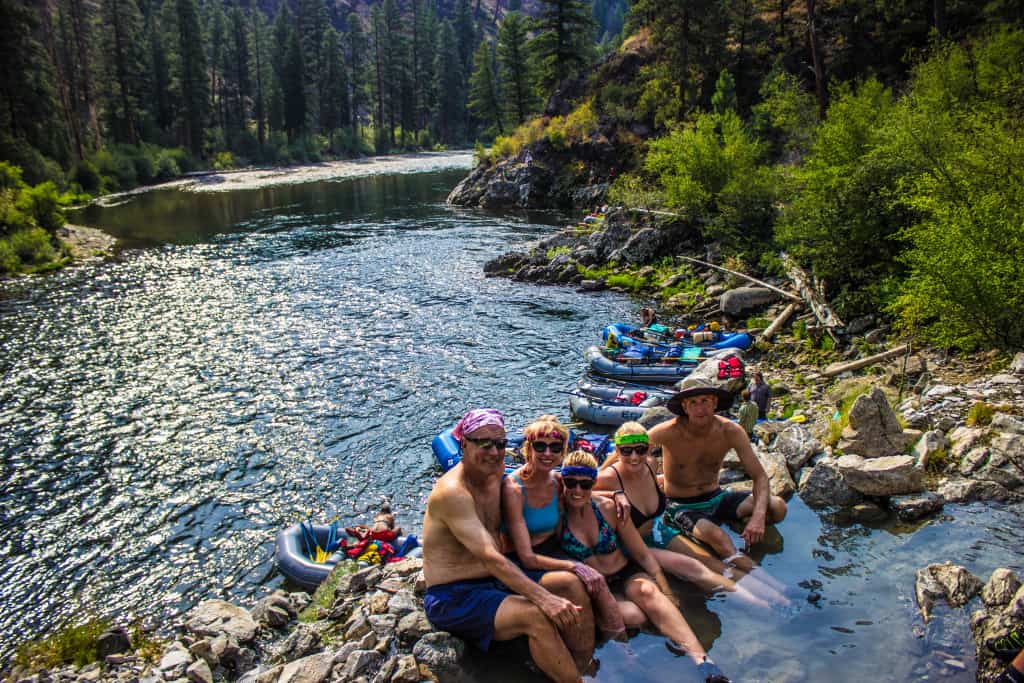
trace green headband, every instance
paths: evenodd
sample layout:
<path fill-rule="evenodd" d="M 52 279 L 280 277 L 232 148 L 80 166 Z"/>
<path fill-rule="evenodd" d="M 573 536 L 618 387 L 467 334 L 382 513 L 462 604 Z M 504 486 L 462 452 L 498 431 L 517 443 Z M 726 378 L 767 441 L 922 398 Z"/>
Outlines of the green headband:
<path fill-rule="evenodd" d="M 648 444 L 649 440 L 647 433 L 638 433 L 636 434 L 628 434 L 620 435 L 615 437 L 615 446 L 639 443 Z"/>

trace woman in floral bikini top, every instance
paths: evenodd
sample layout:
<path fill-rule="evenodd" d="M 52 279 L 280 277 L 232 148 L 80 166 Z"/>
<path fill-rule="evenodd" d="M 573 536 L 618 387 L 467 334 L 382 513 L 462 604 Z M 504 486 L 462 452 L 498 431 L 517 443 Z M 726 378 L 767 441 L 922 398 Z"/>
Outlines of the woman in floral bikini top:
<path fill-rule="evenodd" d="M 686 655 L 695 662 L 707 683 L 725 683 L 729 681 L 708 656 L 679 610 L 678 600 L 672 591 L 661 568 L 649 551 L 630 519 L 619 521 L 616 516 L 614 500 L 602 497 L 592 498 L 591 494 L 597 475 L 597 461 L 586 451 L 574 451 L 564 460 L 561 474 L 566 512 L 560 537 L 563 551 L 571 557 L 592 567 L 603 575 L 619 603 L 620 610 L 627 625 L 639 626 L 649 620 L 668 640 L 666 644 L 674 653 Z"/>

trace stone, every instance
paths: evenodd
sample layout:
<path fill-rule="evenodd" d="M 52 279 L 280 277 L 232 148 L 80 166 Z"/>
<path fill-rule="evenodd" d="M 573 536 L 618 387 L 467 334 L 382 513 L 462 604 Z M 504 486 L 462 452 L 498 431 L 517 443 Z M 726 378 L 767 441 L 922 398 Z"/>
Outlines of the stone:
<path fill-rule="evenodd" d="M 416 660 L 412 655 L 404 655 L 399 657 L 391 676 L 390 683 L 418 683 L 422 678 L 419 671 Z"/>
<path fill-rule="evenodd" d="M 202 658 L 211 668 L 216 667 L 219 663 L 219 655 L 214 654 L 211 639 L 199 639 L 189 647 L 189 652 L 197 659 Z"/>
<path fill-rule="evenodd" d="M 1000 433 L 993 437 L 989 444 L 989 448 L 993 452 L 1001 455 L 1005 461 L 1012 462 L 1024 469 L 1024 436 L 1012 433 Z"/>
<path fill-rule="evenodd" d="M 412 590 L 404 589 L 394 594 L 388 603 L 387 608 L 388 613 L 400 618 L 414 611 L 418 608 L 419 602 Z"/>
<path fill-rule="evenodd" d="M 1024 352 L 1018 352 L 1015 356 L 1009 367 L 1009 370 L 1017 374 L 1024 374 Z"/>
<path fill-rule="evenodd" d="M 190 612 L 184 626 L 187 631 L 196 636 L 207 636 L 214 637 L 222 633 L 232 637 L 240 643 L 250 642 L 254 639 L 259 626 L 247 610 L 222 600 L 207 600 L 202 602 Z"/>
<path fill-rule="evenodd" d="M 789 424 L 777 436 L 771 448 L 783 455 L 791 472 L 796 472 L 801 468 L 816 454 L 822 451 L 822 443 L 814 437 L 805 426 L 797 424 Z"/>
<path fill-rule="evenodd" d="M 393 633 L 398 623 L 398 619 L 395 615 L 389 614 L 381 614 L 379 615 L 371 615 L 368 619 L 372 630 L 378 637 L 382 638 Z"/>
<path fill-rule="evenodd" d="M 466 647 L 463 641 L 445 632 L 435 632 L 424 635 L 413 647 L 412 653 L 418 663 L 425 664 L 429 669 L 443 677 L 458 670 Z"/>
<path fill-rule="evenodd" d="M 250 611 L 252 618 L 259 623 L 274 628 L 279 628 L 288 624 L 295 615 L 292 605 L 286 594 L 276 592 L 256 602 Z"/>
<path fill-rule="evenodd" d="M 997 607 L 1009 604 L 1022 585 L 1020 581 L 1012 570 L 1005 568 L 996 568 L 982 590 L 982 600 L 988 607 Z"/>
<path fill-rule="evenodd" d="M 382 577 L 382 571 L 379 566 L 374 565 L 343 577 L 339 581 L 337 591 L 339 593 L 356 593 L 365 591 L 375 587 L 380 581 Z"/>
<path fill-rule="evenodd" d="M 946 502 L 953 502 L 962 503 L 978 501 L 1006 501 L 1013 497 L 1012 493 L 1001 485 L 993 481 L 980 481 L 956 478 L 948 480 L 941 485 L 937 492 Z"/>
<path fill-rule="evenodd" d="M 185 649 L 171 649 L 164 654 L 159 662 L 158 667 L 165 679 L 170 680 L 180 678 L 185 675 L 186 670 L 192 662 L 192 657 Z"/>
<path fill-rule="evenodd" d="M 1007 614 L 1018 619 L 1024 619 L 1024 586 L 1021 586 L 1016 592 L 1007 609 Z"/>
<path fill-rule="evenodd" d="M 104 659 L 111 655 L 117 655 L 131 650 L 131 638 L 126 628 L 120 627 L 114 627 L 104 632 L 97 638 L 96 645 L 96 649 L 97 655 L 100 659 Z"/>
<path fill-rule="evenodd" d="M 937 400 L 948 396 L 956 392 L 956 388 L 948 385 L 935 385 L 925 392 L 924 397 L 927 399 Z"/>
<path fill-rule="evenodd" d="M 322 683 L 329 680 L 333 664 L 334 654 L 330 652 L 324 652 L 305 657 L 285 664 L 276 683 Z"/>
<path fill-rule="evenodd" d="M 355 650 L 347 659 L 344 669 L 344 676 L 345 680 L 352 680 L 356 678 L 373 672 L 381 663 L 383 659 L 382 655 L 375 650 Z"/>
<path fill-rule="evenodd" d="M 758 310 L 778 300 L 779 294 L 769 289 L 762 287 L 739 287 L 723 293 L 719 298 L 719 306 L 724 313 L 733 317 L 739 317 L 747 313 Z"/>
<path fill-rule="evenodd" d="M 955 429 L 952 433 L 948 434 L 949 439 L 951 443 L 950 456 L 953 461 L 960 461 L 966 453 L 974 448 L 987 438 L 988 430 L 983 428 L 975 428 L 963 426 Z"/>
<path fill-rule="evenodd" d="M 877 387 L 869 393 L 859 396 L 851 407 L 849 415 L 849 425 L 843 430 L 842 437 L 838 446 L 845 453 L 851 453 L 867 458 L 883 457 L 901 454 L 921 435 L 915 430 L 904 431 L 900 426 L 895 413 L 889 404 L 883 391 Z"/>
<path fill-rule="evenodd" d="M 866 459 L 856 455 L 844 455 L 838 459 L 837 465 L 849 486 L 862 494 L 872 496 L 888 496 L 920 492 L 924 490 L 924 480 L 922 471 L 915 467 L 915 459 L 910 456 L 895 456 Z"/>
<path fill-rule="evenodd" d="M 923 493 L 889 497 L 888 503 L 889 509 L 896 514 L 899 519 L 905 522 L 911 522 L 935 513 L 942 509 L 944 502 L 942 497 L 932 492 L 923 492 Z"/>
<path fill-rule="evenodd" d="M 410 558 L 398 562 L 387 564 L 387 573 L 391 576 L 396 576 L 409 577 L 414 575 L 422 569 L 423 563 L 422 558 Z"/>
<path fill-rule="evenodd" d="M 400 618 L 397 627 L 396 634 L 399 641 L 406 643 L 414 643 L 425 635 L 434 630 L 422 609 L 418 609 Z"/>
<path fill-rule="evenodd" d="M 888 519 L 888 512 L 877 504 L 869 502 L 863 502 L 853 506 L 850 510 L 851 519 L 861 523 L 878 523 Z"/>
<path fill-rule="evenodd" d="M 770 491 L 772 495 L 787 498 L 796 491 L 796 486 L 792 479 L 785 457 L 780 453 L 773 451 L 757 452 L 757 456 L 769 478 Z"/>
<path fill-rule="evenodd" d="M 989 379 L 988 382 L 991 385 L 1015 385 L 1020 384 L 1021 380 L 1017 376 L 1010 374 L 997 374 Z"/>
<path fill-rule="evenodd" d="M 922 469 L 928 469 L 928 467 L 937 453 L 948 453 L 949 447 L 949 443 L 944 433 L 938 430 L 933 430 L 924 433 L 915 445 L 913 453 L 916 461 L 916 466 Z"/>
<path fill-rule="evenodd" d="M 982 590 L 983 585 L 981 581 L 964 568 L 947 562 L 943 564 L 932 564 L 918 571 L 916 576 L 915 591 L 919 607 L 926 623 L 930 620 L 935 601 L 942 599 L 948 602 L 953 607 L 961 607 Z"/>
<path fill-rule="evenodd" d="M 276 683 L 280 676 L 284 667 L 279 665 L 258 673 L 257 673 L 254 678 L 255 683 Z"/>
<path fill-rule="evenodd" d="M 213 675 L 209 664 L 204 660 L 200 659 L 189 666 L 186 671 L 186 675 L 189 681 L 193 683 L 213 683 Z"/>
<path fill-rule="evenodd" d="M 823 458 L 818 461 L 807 475 L 801 478 L 800 496 L 806 504 L 812 507 L 821 507 L 836 506 L 845 507 L 854 505 L 862 500 L 862 495 L 849 486 L 837 464 L 837 460 L 833 458 Z"/>
<path fill-rule="evenodd" d="M 383 591 L 378 590 L 363 602 L 364 607 L 371 615 L 376 614 L 381 614 L 387 611 L 388 605 L 391 595 Z"/>
<path fill-rule="evenodd" d="M 991 426 L 995 431 L 1006 432 L 1019 435 L 1024 435 L 1024 420 L 1006 413 L 998 412 L 993 415 Z"/>
<path fill-rule="evenodd" d="M 986 446 L 980 446 L 973 449 L 963 456 L 958 469 L 961 475 L 968 476 L 979 470 L 987 464 L 989 460 L 990 452 Z"/>
<path fill-rule="evenodd" d="M 276 661 L 291 661 L 305 657 L 319 650 L 321 645 L 322 637 L 321 627 L 308 623 L 299 623 L 277 646 L 274 650 L 273 657 Z"/>
<path fill-rule="evenodd" d="M 735 394 L 740 393 L 746 384 L 745 377 L 718 379 L 720 363 L 726 361 L 735 354 L 728 354 L 702 361 L 686 378 L 702 378 L 716 388 Z M 681 389 L 681 382 L 676 384 L 676 390 Z M 743 366 L 741 358 L 739 366 Z"/>
<path fill-rule="evenodd" d="M 345 627 L 345 640 L 354 640 L 371 631 L 371 627 L 367 617 L 361 610 L 357 610 L 350 618 Z"/>

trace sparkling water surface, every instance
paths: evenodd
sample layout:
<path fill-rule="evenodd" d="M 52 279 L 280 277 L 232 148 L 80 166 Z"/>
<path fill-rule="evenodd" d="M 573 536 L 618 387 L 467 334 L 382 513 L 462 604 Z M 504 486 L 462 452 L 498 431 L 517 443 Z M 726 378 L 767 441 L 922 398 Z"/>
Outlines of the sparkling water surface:
<path fill-rule="evenodd" d="M 114 261 L 0 283 L 0 477 L 0 656 L 8 657 L 17 643 L 87 614 L 148 617 L 170 627 L 180 613 L 205 598 L 220 597 L 248 605 L 283 582 L 272 563 L 274 533 L 311 511 L 318 519 L 337 514 L 345 524 L 369 521 L 382 496 L 391 496 L 403 527 L 417 532 L 426 495 L 436 474 L 429 440 L 472 405 L 491 405 L 504 410 L 515 427 L 546 411 L 568 417 L 566 392 L 583 371 L 582 353 L 608 321 L 634 318 L 637 303 L 615 293 L 590 294 L 482 277 L 486 259 L 549 232 L 559 216 L 494 216 L 445 206 L 444 197 L 465 171 L 446 171 L 205 194 L 174 190 L 143 193 L 115 207 L 89 209 L 72 220 L 105 228 L 129 245 Z M 948 507 L 944 516 L 918 527 L 850 525 L 792 500 L 789 517 L 761 550 L 766 569 L 790 586 L 792 607 L 764 613 L 719 596 L 705 598 L 678 584 L 686 615 L 716 660 L 739 681 L 974 679 L 966 610 L 943 610 L 926 629 L 915 613 L 913 573 L 929 562 L 953 559 L 985 578 L 997 565 L 1021 569 L 1019 508 L 980 505 Z M 698 680 L 692 665 L 671 655 L 657 636 L 642 634 L 627 643 L 601 647 L 598 681 Z M 522 651 L 512 647 L 470 661 L 474 681 L 541 681 L 521 664 Z M 823 595 L 816 605 L 805 600 L 811 589 Z"/>

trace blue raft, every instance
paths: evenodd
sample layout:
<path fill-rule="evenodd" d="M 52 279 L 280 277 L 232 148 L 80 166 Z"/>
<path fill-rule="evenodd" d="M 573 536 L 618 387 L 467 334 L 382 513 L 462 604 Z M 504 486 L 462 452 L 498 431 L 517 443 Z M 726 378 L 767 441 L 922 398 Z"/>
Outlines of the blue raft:
<path fill-rule="evenodd" d="M 616 345 L 622 347 L 628 347 L 636 345 L 658 348 L 667 348 L 678 345 L 684 347 L 698 347 L 704 349 L 719 349 L 732 348 L 746 350 L 753 346 L 753 338 L 748 332 L 737 332 L 702 330 L 688 330 L 680 329 L 668 334 L 651 334 L 650 329 L 619 323 L 613 323 L 602 329 L 602 341 L 609 346 Z"/>
<path fill-rule="evenodd" d="M 452 435 L 454 427 L 446 429 L 434 437 L 432 441 L 432 451 L 439 466 L 446 472 L 456 465 L 461 458 L 460 444 Z M 583 433 L 570 430 L 570 449 L 584 448 L 594 454 L 599 463 L 606 457 L 612 446 L 612 441 L 610 436 L 606 434 L 590 433 Z M 508 448 L 505 459 L 507 472 L 511 472 L 524 463 L 519 451 L 524 440 L 522 432 L 507 434 Z"/>
<path fill-rule="evenodd" d="M 615 385 L 599 384 L 587 381 L 580 381 L 575 392 L 571 392 L 569 402 L 570 410 L 575 418 L 591 423 L 610 426 L 619 426 L 626 422 L 639 420 L 647 409 L 664 404 L 673 395 L 672 391 L 639 385 Z"/>

